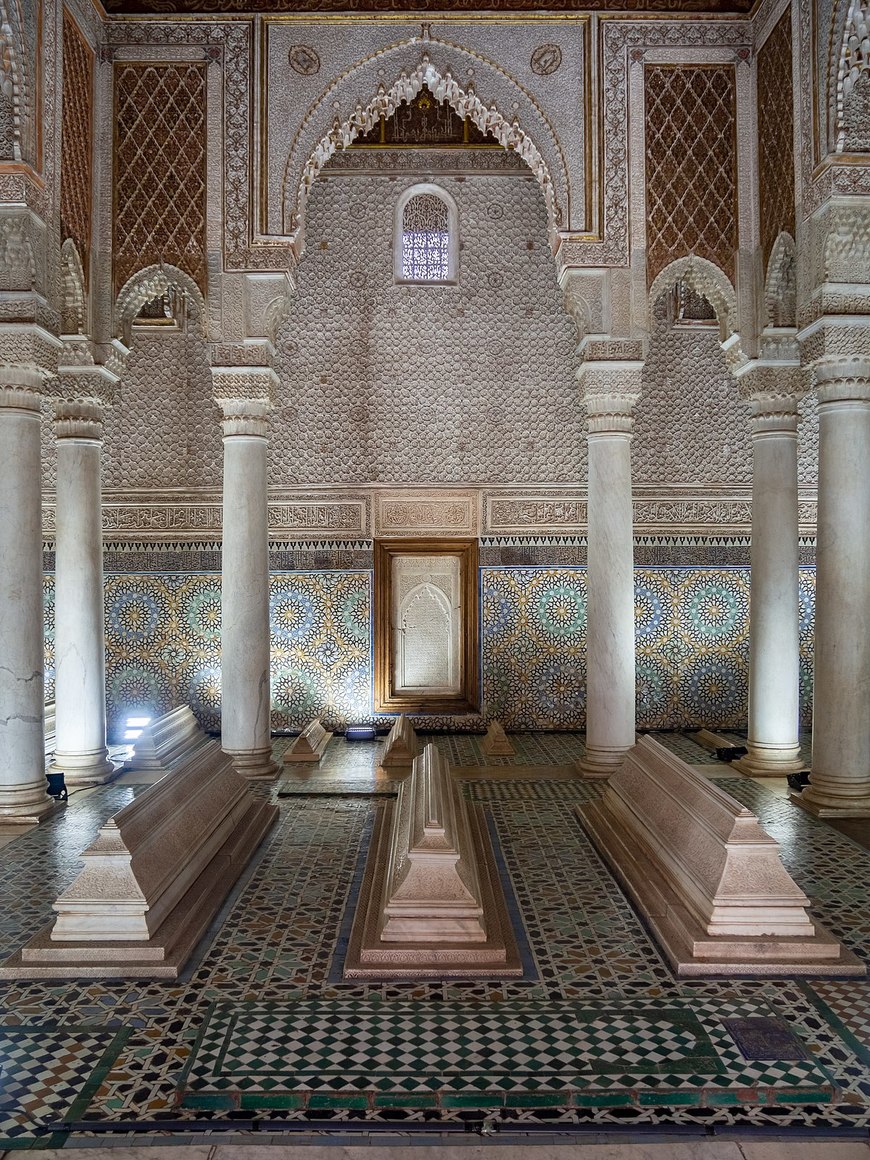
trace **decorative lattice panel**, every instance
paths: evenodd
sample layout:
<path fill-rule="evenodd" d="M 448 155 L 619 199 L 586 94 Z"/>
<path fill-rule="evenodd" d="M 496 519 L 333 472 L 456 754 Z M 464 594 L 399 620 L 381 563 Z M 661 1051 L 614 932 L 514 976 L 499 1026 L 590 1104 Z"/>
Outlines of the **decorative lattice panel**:
<path fill-rule="evenodd" d="M 128 63 L 116 65 L 114 76 L 115 106 L 114 199 L 114 281 L 116 293 L 133 273 L 149 265 L 163 261 L 187 272 L 205 294 L 206 286 L 205 226 L 206 204 L 206 72 L 203 64 L 187 63 L 156 64 Z"/>
<path fill-rule="evenodd" d="M 63 92 L 60 208 L 62 240 L 71 239 L 76 245 L 87 278 L 91 240 L 92 187 L 94 54 L 68 11 L 63 9 Z"/>
<path fill-rule="evenodd" d="M 758 123 L 759 145 L 760 224 L 761 240 L 765 268 L 778 233 L 786 231 L 794 237 L 795 229 L 792 57 L 790 8 L 786 10 L 760 51 L 758 59 Z"/>
<path fill-rule="evenodd" d="M 692 253 L 718 264 L 733 280 L 734 255 L 737 245 L 736 107 L 734 70 L 732 66 L 692 67 L 654 65 L 645 69 L 646 115 L 647 251 L 649 282 L 674 259 Z"/>

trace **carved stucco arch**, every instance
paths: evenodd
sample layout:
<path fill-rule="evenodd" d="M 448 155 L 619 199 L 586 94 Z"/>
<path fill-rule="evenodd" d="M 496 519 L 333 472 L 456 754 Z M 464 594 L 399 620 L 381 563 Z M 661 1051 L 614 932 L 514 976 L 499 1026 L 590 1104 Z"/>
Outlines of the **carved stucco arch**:
<path fill-rule="evenodd" d="M 795 240 L 790 233 L 784 231 L 778 235 L 771 250 L 765 279 L 764 296 L 766 319 L 766 325 L 777 327 L 796 327 L 796 265 L 797 261 Z"/>
<path fill-rule="evenodd" d="M 720 330 L 720 342 L 724 350 L 729 367 L 733 370 L 745 361 L 737 325 L 738 307 L 736 292 L 726 274 L 712 262 L 694 255 L 690 255 L 672 262 L 660 272 L 651 285 L 648 298 L 648 327 L 652 330 L 654 306 L 661 296 L 671 290 L 680 283 L 686 284 L 709 301 L 715 312 Z"/>
<path fill-rule="evenodd" d="M 70 239 L 66 239 L 61 246 L 60 265 L 61 301 L 61 331 L 65 334 L 85 334 L 87 327 L 87 289 L 82 261 L 74 242 Z"/>
<path fill-rule="evenodd" d="M 830 147 L 837 152 L 842 152 L 845 146 L 845 127 L 844 123 L 845 101 L 843 82 L 845 78 L 848 42 L 856 11 L 860 12 L 866 22 L 870 10 L 865 0 L 848 0 L 832 5 L 831 38 L 829 48 L 827 88 L 827 137 Z"/>
<path fill-rule="evenodd" d="M 147 267 L 131 276 L 119 292 L 115 305 L 115 333 L 129 346 L 133 322 L 144 304 L 173 288 L 183 293 L 197 311 L 201 328 L 205 336 L 207 320 L 205 304 L 202 294 L 193 279 L 175 266 L 162 264 Z"/>
<path fill-rule="evenodd" d="M 380 116 L 390 116 L 401 103 L 412 100 L 425 87 L 438 100 L 446 101 L 457 113 L 521 156 L 537 179 L 546 203 L 550 241 L 555 248 L 556 233 L 568 219 L 568 169 L 554 128 L 528 91 L 503 69 L 466 48 L 432 38 L 417 37 L 390 46 L 357 63 L 328 87 L 311 107 L 289 150 L 282 187 L 283 230 L 301 253 L 305 207 L 315 179 L 334 152 L 373 128 Z M 492 103 L 488 106 L 477 94 L 477 87 L 511 94 L 510 120 Z M 463 88 L 453 74 L 470 66 L 475 78 Z M 356 95 L 353 111 L 341 119 L 335 109 L 348 108 Z M 423 54 L 412 65 L 408 52 L 419 53 Z M 395 77 L 388 88 L 384 75 Z M 393 71 L 387 75 L 386 65 L 393 65 Z"/>

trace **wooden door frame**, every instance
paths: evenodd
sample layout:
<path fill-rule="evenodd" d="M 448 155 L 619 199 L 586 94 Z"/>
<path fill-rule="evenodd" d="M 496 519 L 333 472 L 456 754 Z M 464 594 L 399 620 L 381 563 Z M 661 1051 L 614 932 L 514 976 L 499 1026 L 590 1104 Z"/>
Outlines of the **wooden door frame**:
<path fill-rule="evenodd" d="M 410 539 L 376 540 L 374 546 L 374 707 L 377 713 L 459 714 L 478 711 L 478 540 L 451 539 Z M 462 656 L 462 680 L 459 692 L 455 694 L 419 694 L 395 693 L 393 682 L 393 636 L 391 626 L 392 594 L 392 559 L 403 555 L 422 556 L 454 555 L 460 559 L 460 593 L 463 635 Z"/>

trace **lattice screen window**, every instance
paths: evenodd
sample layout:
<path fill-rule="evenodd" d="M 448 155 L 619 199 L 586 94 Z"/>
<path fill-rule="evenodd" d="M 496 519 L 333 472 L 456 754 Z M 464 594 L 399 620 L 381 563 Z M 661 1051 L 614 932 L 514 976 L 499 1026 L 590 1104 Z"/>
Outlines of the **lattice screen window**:
<path fill-rule="evenodd" d="M 396 264 L 395 274 L 398 281 L 410 283 L 446 283 L 455 280 L 455 256 L 457 248 L 456 227 L 457 216 L 455 206 L 436 186 L 413 187 L 400 199 L 397 215 L 397 226 L 395 242 Z"/>

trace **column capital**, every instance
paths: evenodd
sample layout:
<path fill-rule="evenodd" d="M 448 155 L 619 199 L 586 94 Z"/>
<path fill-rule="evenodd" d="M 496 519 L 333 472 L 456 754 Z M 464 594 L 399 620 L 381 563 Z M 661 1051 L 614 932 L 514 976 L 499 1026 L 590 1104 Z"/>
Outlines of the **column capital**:
<path fill-rule="evenodd" d="M 590 435 L 607 434 L 630 434 L 633 428 L 633 409 L 641 395 L 641 379 L 643 363 L 639 361 L 587 361 L 578 369 L 577 378 L 583 392 L 583 401 L 587 411 L 588 429 Z"/>
<path fill-rule="evenodd" d="M 753 437 L 771 434 L 797 434 L 799 400 L 811 389 L 811 376 L 807 369 L 802 367 L 797 359 L 779 361 L 751 360 L 737 375 L 738 393 L 749 404 L 751 433 Z"/>
<path fill-rule="evenodd" d="M 226 398 L 217 400 L 222 414 L 221 419 L 224 437 L 244 436 L 250 438 L 266 438 L 268 434 L 269 413 L 272 407 L 268 400 L 253 399 Z"/>
<path fill-rule="evenodd" d="M 813 368 L 820 362 L 849 361 L 854 358 L 870 358 L 870 315 L 851 315 L 839 316 L 827 315 L 816 320 L 798 332 L 798 337 L 802 365 Z"/>
<path fill-rule="evenodd" d="M 76 440 L 101 441 L 103 436 L 103 421 L 104 411 L 102 401 L 98 398 L 66 398 L 56 400 L 54 404 L 54 430 L 57 440 Z"/>
<path fill-rule="evenodd" d="M 36 323 L 22 322 L 8 323 L 0 322 L 0 389 L 5 397 L 11 392 L 25 394 L 41 394 L 45 382 L 56 374 L 61 343 L 57 337 Z M 7 399 L 1 405 L 16 405 Z"/>
<path fill-rule="evenodd" d="M 870 353 L 851 355 L 827 355 L 815 361 L 813 365 L 813 373 L 819 404 L 842 402 L 870 403 Z"/>

